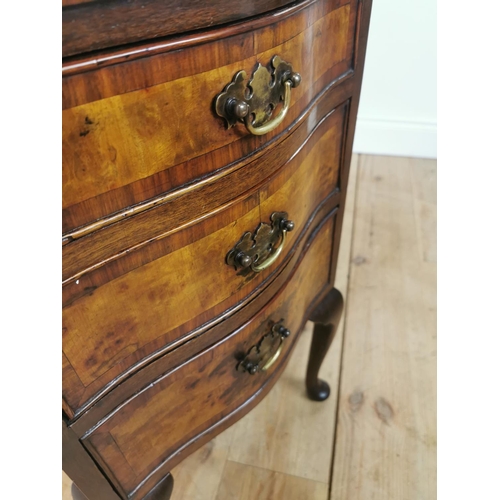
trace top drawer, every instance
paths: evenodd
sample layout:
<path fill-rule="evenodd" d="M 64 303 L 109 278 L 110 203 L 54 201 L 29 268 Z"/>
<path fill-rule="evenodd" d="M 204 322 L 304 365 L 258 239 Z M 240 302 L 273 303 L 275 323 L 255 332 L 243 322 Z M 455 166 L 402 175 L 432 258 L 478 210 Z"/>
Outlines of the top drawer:
<path fill-rule="evenodd" d="M 342 75 L 347 77 L 352 66 L 357 0 L 304 2 L 301 8 L 266 18 L 260 18 L 242 28 L 215 30 L 206 35 L 169 41 L 158 47 L 140 47 L 130 51 L 66 64 L 64 68 L 63 94 L 63 230 L 70 240 L 75 237 L 74 230 L 122 211 L 127 207 L 139 205 L 186 185 L 217 174 L 239 160 L 249 161 L 249 156 L 259 154 L 273 143 L 282 139 L 290 128 L 304 117 L 322 91 Z M 289 111 L 280 126 L 262 136 L 251 135 L 241 122 L 228 130 L 225 120 L 215 113 L 215 98 L 240 70 L 244 70 L 249 78 L 259 62 L 267 67 L 275 54 L 279 56 L 303 77 L 301 84 L 292 90 Z"/>

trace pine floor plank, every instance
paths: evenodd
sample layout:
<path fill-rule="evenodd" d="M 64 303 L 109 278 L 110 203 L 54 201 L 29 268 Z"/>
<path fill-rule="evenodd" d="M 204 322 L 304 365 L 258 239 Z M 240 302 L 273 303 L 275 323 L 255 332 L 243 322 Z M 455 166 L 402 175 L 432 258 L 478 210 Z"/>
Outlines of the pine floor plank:
<path fill-rule="evenodd" d="M 429 190 L 433 188 L 432 174 L 422 177 L 419 166 L 408 159 L 389 157 L 369 157 L 361 156 L 359 168 L 352 248 L 353 257 L 349 285 L 349 298 L 347 310 L 333 474 L 330 500 L 419 500 L 436 498 L 436 384 L 435 263 L 432 257 L 432 238 L 423 241 L 422 236 L 431 226 L 422 223 L 421 213 L 416 217 L 415 208 L 421 203 L 434 203 Z M 424 166 L 430 173 L 436 164 L 432 162 Z M 428 212 L 424 218 L 432 219 L 432 212 Z"/>
<path fill-rule="evenodd" d="M 227 461 L 216 500 L 324 500 L 328 494 L 328 485 L 265 469 Z"/>
<path fill-rule="evenodd" d="M 412 182 L 415 218 L 420 250 L 424 261 L 429 262 L 436 263 L 437 257 L 436 253 L 437 249 L 436 241 L 437 231 L 437 206 L 436 161 L 419 159 L 410 159 L 410 165 Z"/>
<path fill-rule="evenodd" d="M 170 500 L 215 500 L 226 462 L 230 444 L 232 439 L 233 426 L 219 435 L 188 457 L 171 471 L 174 478 L 174 489 Z"/>

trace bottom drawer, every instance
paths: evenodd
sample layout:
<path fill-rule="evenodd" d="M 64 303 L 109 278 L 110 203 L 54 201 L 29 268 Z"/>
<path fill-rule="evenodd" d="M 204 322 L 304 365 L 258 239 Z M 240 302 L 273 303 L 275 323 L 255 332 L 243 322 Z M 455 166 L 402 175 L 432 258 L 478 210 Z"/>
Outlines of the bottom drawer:
<path fill-rule="evenodd" d="M 271 387 L 284 367 L 315 298 L 331 285 L 330 266 L 332 255 L 335 216 L 328 220 L 316 234 L 302 259 L 286 284 L 263 309 L 244 325 L 223 339 L 174 369 L 166 373 L 135 394 L 106 416 L 83 437 L 83 443 L 125 498 L 141 498 L 187 453 L 204 444 L 203 436 L 213 436 L 231 421 L 249 411 Z"/>

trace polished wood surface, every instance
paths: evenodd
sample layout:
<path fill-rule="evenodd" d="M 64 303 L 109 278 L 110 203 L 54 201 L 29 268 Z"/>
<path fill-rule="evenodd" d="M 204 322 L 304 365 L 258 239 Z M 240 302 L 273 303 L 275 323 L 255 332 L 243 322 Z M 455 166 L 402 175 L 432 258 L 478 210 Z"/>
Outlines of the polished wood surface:
<path fill-rule="evenodd" d="M 235 425 L 216 438 L 210 448 L 206 445 L 173 470 L 178 482 L 172 500 L 220 500 L 219 492 L 238 481 L 226 473 L 231 462 L 241 463 L 240 474 L 247 468 L 263 470 L 259 491 L 268 491 L 277 479 L 264 473 L 273 472 L 314 482 L 310 486 L 312 493 L 315 483 L 326 486 L 322 500 L 373 499 L 419 500 L 423 498 L 436 498 L 436 353 L 436 161 L 407 158 L 370 157 L 361 155 L 358 190 L 348 194 L 347 202 L 357 200 L 352 210 L 346 209 L 336 284 L 346 299 L 345 331 L 339 330 L 320 375 L 331 383 L 332 395 L 323 403 L 308 402 L 304 393 L 299 393 L 306 367 L 308 342 L 312 333 L 312 323 L 303 338 L 302 353 L 296 349 L 286 371 L 264 401 Z M 387 401 L 397 410 L 392 421 L 384 424 L 376 414 L 375 403 L 380 394 L 392 396 Z M 401 325 L 415 314 L 419 315 L 415 330 Z M 402 296 L 399 310 L 393 310 L 390 305 L 399 291 Z M 364 392 L 364 400 L 352 396 L 355 385 Z M 371 214 L 384 210 L 384 216 L 370 224 Z M 337 420 L 337 392 L 341 369 L 343 381 L 338 399 L 339 412 Z M 234 499 L 246 498 L 244 490 L 234 489 Z M 401 357 L 413 359 L 402 373 Z M 362 326 L 368 315 L 374 319 L 368 330 Z M 356 186 L 353 164 L 349 188 Z M 359 319 L 359 312 L 367 308 L 368 312 Z M 415 418 L 411 431 L 405 427 Z M 376 285 L 376 296 L 368 292 Z M 300 368 L 292 371 L 292 362 Z M 409 398 L 409 386 L 415 398 Z M 375 231 L 370 239 L 370 227 Z"/>
<path fill-rule="evenodd" d="M 343 329 L 343 319 L 333 344 L 326 357 L 320 373 L 322 378 L 329 381 L 332 391 L 330 398 L 320 404 L 307 399 L 304 381 L 312 333 L 312 323 L 308 322 L 298 341 L 285 370 L 269 394 L 247 415 L 184 460 L 171 471 L 176 480 L 172 500 L 217 500 L 218 488 L 229 481 L 226 487 L 234 496 L 232 500 L 238 500 L 243 492 L 234 488 L 238 484 L 243 485 L 232 474 L 228 474 L 226 464 L 239 463 L 243 475 L 246 468 L 260 470 L 264 473 L 258 477 L 260 482 L 252 494 L 275 491 L 275 483 L 295 478 L 293 485 L 303 484 L 299 490 L 305 498 L 315 488 L 321 488 L 323 492 L 322 500 L 327 500 L 334 426 Z M 355 194 L 357 159 L 351 164 L 351 178 L 347 200 L 335 285 L 346 296 L 348 277 Z M 69 491 L 70 479 L 63 474 L 63 500 L 71 500 Z"/>
<path fill-rule="evenodd" d="M 286 210 L 295 223 L 295 229 L 288 237 L 285 252 L 293 251 L 296 241 L 302 246 L 311 222 L 310 217 L 324 202 L 328 195 L 338 184 L 339 163 L 342 147 L 342 127 L 344 116 L 342 109 L 329 115 L 316 130 L 312 137 L 270 180 L 240 206 L 234 207 L 217 216 L 217 221 L 208 220 L 161 242 L 168 253 L 160 258 L 107 282 L 89 281 L 96 275 L 104 280 L 111 278 L 109 270 L 96 271 L 71 286 L 79 295 L 71 297 L 63 309 L 63 342 L 65 377 L 63 383 L 63 392 L 66 403 L 74 410 L 121 373 L 145 357 L 154 353 L 215 317 L 226 312 L 244 300 L 275 273 L 286 259 L 286 254 L 270 269 L 260 273 L 242 276 L 225 263 L 225 256 L 246 230 L 253 230 L 261 220 L 275 211 Z M 263 167 L 252 171 L 266 174 L 266 166 L 274 163 L 263 157 Z M 94 333 L 90 339 L 84 334 L 89 331 Z M 103 242 L 103 237 L 99 234 L 95 238 Z M 228 225 L 219 228 L 220 221 Z M 301 197 L 294 195 L 300 190 Z M 82 391 L 82 383 L 87 389 Z"/>
<path fill-rule="evenodd" d="M 246 34 L 250 32 L 259 32 L 260 28 L 270 27 L 271 31 L 278 27 L 290 22 L 289 18 L 315 4 L 320 11 L 324 11 L 324 4 L 319 0 L 303 0 L 285 8 L 274 11 L 272 15 L 249 18 L 243 22 L 230 24 L 226 26 L 220 26 L 215 29 L 202 30 L 195 33 L 186 33 L 179 36 L 166 38 L 160 41 L 152 41 L 120 47 L 107 51 L 100 51 L 90 54 L 81 54 L 77 57 L 63 58 L 63 76 L 74 75 L 127 61 L 133 61 L 158 54 L 196 46 L 209 43 L 215 40 L 221 40 L 236 35 Z M 339 6 L 350 2 L 352 0 L 337 0 L 335 5 Z"/>
<path fill-rule="evenodd" d="M 413 500 L 436 497 L 436 193 L 436 162 L 432 160 L 406 159 L 387 157 L 362 157 L 358 186 L 347 314 L 346 320 L 348 327 L 345 338 L 339 405 L 339 413 L 331 495 L 331 500 L 363 500 L 367 497 L 388 500 Z"/>
<path fill-rule="evenodd" d="M 224 42 L 231 50 L 212 61 L 212 67 L 196 68 L 200 60 L 206 65 L 206 53 L 213 54 L 211 44 L 199 46 L 187 53 L 174 52 L 97 70 L 93 80 L 87 73 L 63 79 L 65 94 L 77 93 L 84 97 L 73 101 L 63 113 L 63 227 L 65 233 L 85 224 L 198 179 L 254 152 L 282 133 L 297 120 L 315 97 L 332 82 L 352 68 L 356 14 L 354 3 L 337 7 L 335 2 L 327 2 L 326 13 L 315 3 L 299 13 L 280 29 L 256 35 L 250 39 L 248 54 L 234 53 L 233 48 L 240 45 L 230 37 Z M 293 90 L 291 107 L 285 120 L 276 130 L 263 137 L 252 136 L 240 125 L 227 131 L 223 118 L 217 117 L 213 109 L 213 99 L 240 69 L 251 71 L 259 60 L 266 65 L 276 53 L 289 62 L 303 77 L 302 85 Z M 161 73 L 131 89 L 120 90 L 119 86 L 151 71 Z M 107 89 L 107 94 L 85 98 L 88 88 L 92 93 L 101 88 Z M 182 66 L 167 58 L 182 57 Z M 336 43 L 327 43 L 334 36 Z M 191 60 L 196 70 L 191 69 Z"/>
<path fill-rule="evenodd" d="M 63 0 L 62 22 L 63 48 L 63 57 L 129 43 L 166 36 L 182 32 L 197 30 L 240 20 L 253 16 L 257 16 L 287 5 L 294 0 L 252 0 L 233 4 L 229 10 L 226 0 L 212 0 L 208 3 L 195 0 L 169 0 L 160 2 L 156 0 L 127 1 L 121 0 Z"/>
<path fill-rule="evenodd" d="M 308 322 L 286 369 L 268 397 L 235 425 L 215 440 L 214 447 L 218 452 L 209 463 L 215 475 L 222 457 L 225 465 L 229 461 L 267 470 L 313 482 L 308 484 L 311 489 L 316 482 L 328 486 L 330 481 L 333 445 L 335 432 L 338 389 L 344 328 L 344 314 L 336 331 L 335 340 L 326 355 L 320 369 L 320 378 L 329 381 L 331 389 L 330 398 L 320 403 L 308 398 L 305 377 L 307 370 L 314 324 Z M 349 184 L 338 261 L 336 268 L 335 286 L 348 301 L 348 285 L 351 254 L 351 237 L 353 228 L 356 176 L 358 163 L 356 155 L 351 163 L 351 180 Z M 191 464 L 191 458 L 174 468 L 173 473 L 183 482 L 178 489 L 179 493 L 174 495 L 174 500 L 216 500 L 219 483 L 230 481 L 230 477 L 218 475 L 219 482 L 212 478 L 215 488 L 201 495 L 189 485 L 189 478 L 196 466 L 197 459 L 206 455 L 206 451 L 202 448 Z M 189 493 L 184 497 L 181 490 L 185 490 Z M 327 499 L 328 487 L 323 498 Z M 199 477 L 201 483 L 205 477 Z M 229 436 L 224 435 L 229 431 Z"/>
<path fill-rule="evenodd" d="M 70 477 L 79 490 L 83 490 L 88 498 L 95 500 L 118 500 L 119 498 L 110 484 L 100 473 L 96 464 L 91 458 L 81 445 L 78 436 L 62 421 L 62 465 L 63 469 Z"/>
<path fill-rule="evenodd" d="M 322 137 L 328 127 L 335 126 L 335 136 L 331 151 L 334 160 L 341 159 L 343 144 L 341 137 L 346 104 L 340 102 L 337 109 L 326 109 L 306 126 L 305 123 L 292 134 L 268 152 L 266 156 L 228 172 L 213 182 L 192 186 L 183 196 L 179 195 L 142 213 L 134 212 L 134 216 L 120 220 L 96 233 L 78 239 L 63 247 L 63 283 L 66 284 L 79 278 L 81 274 L 89 272 L 139 248 L 166 237 L 209 216 L 249 198 L 271 176 L 277 172 L 283 172 L 284 167 L 289 168 L 290 159 L 298 154 L 302 160 Z M 141 266 L 148 261 L 140 260 Z"/>
<path fill-rule="evenodd" d="M 363 498 L 356 488 L 376 499 L 419 500 L 423 498 L 436 498 L 435 445 L 425 446 L 422 441 L 435 438 L 435 324 L 436 212 L 436 161 L 430 160 L 360 156 L 361 168 L 367 171 L 360 175 L 358 196 L 353 189 L 356 185 L 355 162 L 351 167 L 347 204 L 353 203 L 352 209 L 346 208 L 335 286 L 341 290 L 346 300 L 347 325 L 339 329 L 320 376 L 330 382 L 332 393 L 328 401 L 316 403 L 307 399 L 303 383 L 313 325 L 309 323 L 298 344 L 283 375 L 265 399 L 247 415 L 174 468 L 176 485 L 171 500 L 228 500 L 221 492 L 230 491 L 234 500 L 275 500 L 269 492 L 281 491 L 282 483 L 291 480 L 302 495 L 299 499 L 313 497 L 319 487 L 323 492 L 317 500 Z M 367 341 L 375 364 L 366 367 L 376 381 L 378 393 L 380 363 L 384 363 L 384 373 L 398 369 L 402 365 L 387 338 L 387 330 L 401 330 L 404 309 L 386 316 L 384 323 L 373 323 L 370 331 L 362 332 L 356 318 L 360 301 L 367 303 L 373 313 L 374 299 L 360 285 L 361 272 L 369 274 L 379 285 L 377 291 L 388 303 L 394 296 L 393 283 L 404 278 L 401 262 L 407 263 L 413 274 L 418 265 L 422 272 L 412 278 L 412 286 L 404 291 L 405 301 L 412 299 L 411 311 L 418 310 L 419 326 L 415 332 L 406 332 L 408 355 L 416 359 L 419 369 L 411 369 L 412 387 L 425 386 L 426 394 L 417 388 L 418 398 L 424 402 L 415 409 L 405 394 L 398 377 L 387 378 L 383 393 L 391 393 L 399 410 L 395 420 L 387 427 L 375 415 L 370 382 L 359 412 L 352 414 L 348 408 L 352 385 L 369 376 L 352 354 L 342 360 L 342 371 L 349 380 L 339 398 L 341 421 L 336 421 L 337 395 L 340 368 L 342 339 L 346 349 Z M 384 217 L 384 229 L 377 222 L 375 234 L 379 255 L 392 257 L 394 240 L 386 238 L 386 234 L 398 235 L 397 259 L 389 258 L 379 274 L 374 274 L 379 263 L 372 262 L 373 245 L 366 237 L 367 202 L 374 213 L 390 203 L 392 215 Z M 365 441 L 363 457 L 357 448 L 349 447 L 355 456 L 347 454 L 348 432 L 362 433 Z M 414 438 L 403 426 L 411 414 L 417 416 Z M 386 468 L 387 452 L 396 445 L 399 458 Z M 330 473 L 336 427 L 339 438 L 333 468 L 333 483 Z M 407 186 L 399 197 L 394 195 L 395 184 L 387 185 L 393 175 L 397 178 L 397 187 Z M 250 491 L 246 482 L 239 479 L 250 475 L 258 482 Z M 359 461 L 358 475 L 350 474 L 354 457 Z M 63 500 L 71 500 L 65 477 Z M 234 473 L 233 464 L 238 465 L 238 477 Z M 410 481 L 402 485 L 401 478 L 407 477 Z M 304 491 L 296 484 L 305 482 Z M 407 217 L 412 209 L 415 217 Z"/>
<path fill-rule="evenodd" d="M 83 442 L 103 468 L 108 468 L 126 494 L 132 494 L 151 473 L 162 474 L 178 462 L 177 452 L 184 442 L 190 443 L 206 428 L 213 430 L 227 417 L 233 416 L 234 411 L 247 412 L 252 405 L 247 402 L 266 388 L 266 392 L 271 388 L 268 381 L 276 381 L 275 375 L 282 370 L 287 356 L 307 318 L 304 314 L 319 292 L 329 286 L 328 275 L 323 272 L 331 260 L 332 225 L 328 226 L 318 235 L 289 284 L 247 325 L 220 343 L 148 386 L 113 413 L 84 438 Z M 275 323 L 282 319 L 293 334 L 284 343 L 284 350 L 278 362 L 265 372 L 254 375 L 238 372 L 235 368 L 242 355 L 264 335 L 268 333 L 270 322 Z M 311 268 L 311 262 L 317 264 Z"/>
<path fill-rule="evenodd" d="M 193 33 L 178 34 L 156 43 L 140 32 L 141 16 L 137 16 L 137 42 L 86 55 L 83 50 L 63 62 L 63 422 L 72 437 L 68 470 L 74 470 L 79 456 L 95 465 L 78 476 L 80 490 L 97 498 L 155 499 L 172 493 L 171 469 L 240 418 L 264 398 L 284 370 L 308 317 L 316 320 L 325 342 L 313 341 L 308 383 L 310 394 L 318 398 L 318 372 L 333 335 L 329 324 L 337 324 L 332 288 L 335 277 L 371 4 L 369 0 L 307 0 L 267 14 Z M 276 54 L 302 75 L 302 84 L 291 91 L 291 106 L 282 124 L 264 136 L 253 136 L 241 123 L 229 130 L 214 109 L 214 99 L 240 69 L 250 74 L 258 63 L 268 64 Z M 238 271 L 225 263 L 227 253 L 246 231 L 253 231 L 279 210 L 295 223 L 280 257 L 261 273 Z M 269 370 L 251 375 L 239 362 L 258 348 L 275 324 L 282 324 L 283 337 L 268 346 Z M 65 9 L 100 8 L 97 2 L 70 2 Z M 74 24 L 76 37 L 88 35 Z M 321 311 L 334 307 L 333 317 Z M 115 44 L 111 33 L 105 43 Z"/>
<path fill-rule="evenodd" d="M 118 377 L 112 390 L 106 393 L 106 397 L 102 397 L 83 408 L 71 425 L 77 434 L 81 436 L 125 400 L 130 398 L 137 390 L 163 375 L 166 371 L 187 362 L 201 351 L 219 342 L 227 336 L 228 332 L 234 331 L 252 319 L 287 283 L 290 275 L 294 273 L 307 253 L 307 250 L 317 234 L 328 224 L 333 224 L 335 235 L 337 231 L 337 220 L 338 208 L 328 209 L 328 205 L 319 213 L 318 222 L 308 239 L 302 251 L 294 253 L 287 266 L 275 279 L 249 302 L 241 304 L 241 307 L 206 331 L 201 335 L 196 336 L 196 341 L 181 342 L 175 349 L 168 350 L 165 354 L 143 365 L 132 377 Z"/>

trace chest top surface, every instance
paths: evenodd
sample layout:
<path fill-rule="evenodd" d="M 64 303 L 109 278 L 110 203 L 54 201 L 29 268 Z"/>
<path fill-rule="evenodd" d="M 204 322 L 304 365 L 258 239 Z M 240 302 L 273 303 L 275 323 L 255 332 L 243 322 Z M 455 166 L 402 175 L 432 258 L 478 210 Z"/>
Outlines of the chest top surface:
<path fill-rule="evenodd" d="M 206 1 L 192 0 L 62 0 L 62 13 L 63 57 L 65 57 L 147 40 L 151 40 L 169 36 L 218 26 L 264 15 L 269 12 L 293 3 L 293 0 L 252 0 L 240 1 L 216 0 Z"/>

